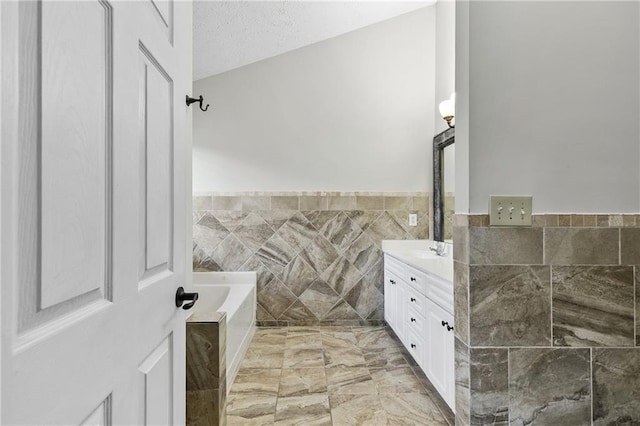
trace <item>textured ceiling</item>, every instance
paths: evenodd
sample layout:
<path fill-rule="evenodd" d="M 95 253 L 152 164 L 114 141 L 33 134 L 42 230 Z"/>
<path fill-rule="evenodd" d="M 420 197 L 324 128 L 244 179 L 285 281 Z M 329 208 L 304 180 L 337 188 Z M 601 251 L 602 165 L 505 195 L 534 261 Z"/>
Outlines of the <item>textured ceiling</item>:
<path fill-rule="evenodd" d="M 433 4 L 436 0 L 417 1 L 239 1 L 193 1 L 193 79 L 196 80 L 217 74 L 324 40 Z"/>

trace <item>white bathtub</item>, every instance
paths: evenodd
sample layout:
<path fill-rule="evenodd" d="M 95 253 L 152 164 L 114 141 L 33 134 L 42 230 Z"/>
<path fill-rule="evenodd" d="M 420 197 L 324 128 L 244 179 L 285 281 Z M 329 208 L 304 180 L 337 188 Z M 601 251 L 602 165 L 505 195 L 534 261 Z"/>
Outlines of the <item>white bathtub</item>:
<path fill-rule="evenodd" d="M 213 311 L 226 312 L 226 321 L 227 333 L 226 338 L 227 394 L 230 389 L 249 344 L 255 332 L 256 312 L 256 272 L 193 272 L 193 291 L 199 292 L 199 298 L 193 309 L 194 313 L 209 312 Z"/>

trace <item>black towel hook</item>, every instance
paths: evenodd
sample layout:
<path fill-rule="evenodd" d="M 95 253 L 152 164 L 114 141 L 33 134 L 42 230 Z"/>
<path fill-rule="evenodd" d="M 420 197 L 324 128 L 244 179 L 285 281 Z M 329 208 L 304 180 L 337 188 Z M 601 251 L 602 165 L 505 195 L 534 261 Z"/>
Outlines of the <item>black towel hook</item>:
<path fill-rule="evenodd" d="M 199 104 L 200 109 L 203 111 L 207 111 L 209 105 L 208 103 L 204 109 L 202 106 L 203 100 L 203 96 L 201 95 L 200 94 L 199 98 L 191 98 L 190 96 L 186 95 L 186 105 L 189 106 L 193 103 L 198 102 Z"/>

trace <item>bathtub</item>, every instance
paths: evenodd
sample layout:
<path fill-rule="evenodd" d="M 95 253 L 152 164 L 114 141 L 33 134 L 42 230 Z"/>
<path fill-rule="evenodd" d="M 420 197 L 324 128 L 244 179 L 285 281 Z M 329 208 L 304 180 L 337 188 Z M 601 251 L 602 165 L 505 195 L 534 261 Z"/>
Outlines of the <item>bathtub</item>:
<path fill-rule="evenodd" d="M 255 332 L 256 314 L 256 272 L 193 272 L 193 291 L 199 292 L 199 298 L 193 309 L 194 314 L 213 311 L 226 312 L 226 369 L 227 389 L 228 393 L 234 380 L 243 357 Z"/>

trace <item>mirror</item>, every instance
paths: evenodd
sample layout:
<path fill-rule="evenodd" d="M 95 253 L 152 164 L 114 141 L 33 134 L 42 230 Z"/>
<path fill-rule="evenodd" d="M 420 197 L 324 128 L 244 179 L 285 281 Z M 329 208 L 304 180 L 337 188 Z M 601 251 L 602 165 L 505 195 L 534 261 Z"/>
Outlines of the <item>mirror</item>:
<path fill-rule="evenodd" d="M 433 179 L 434 189 L 433 187 L 434 237 L 434 241 L 448 241 L 452 240 L 452 235 L 454 207 L 455 169 L 454 170 L 455 154 L 454 140 L 455 128 L 450 128 L 435 136 L 433 142 L 433 168 L 434 174 Z"/>

